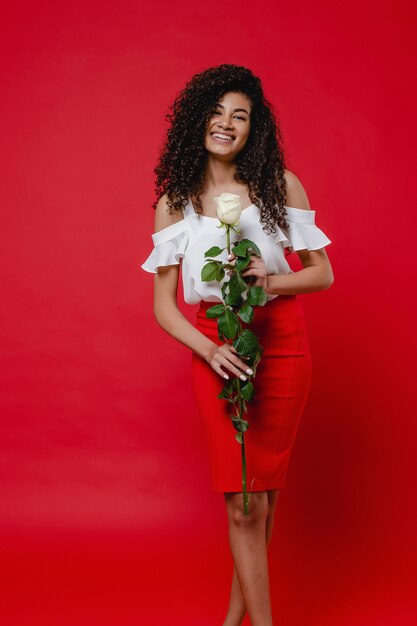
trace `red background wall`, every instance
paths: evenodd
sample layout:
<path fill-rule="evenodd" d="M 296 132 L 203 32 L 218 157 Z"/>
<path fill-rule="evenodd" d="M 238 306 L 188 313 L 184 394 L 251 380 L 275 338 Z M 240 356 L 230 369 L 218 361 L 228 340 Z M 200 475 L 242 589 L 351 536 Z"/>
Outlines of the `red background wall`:
<path fill-rule="evenodd" d="M 1 31 L 1 342 L 1 471 L 0 516 L 3 592 L 0 613 L 5 624 L 13 625 L 220 625 L 226 611 L 232 564 L 228 549 L 223 496 L 211 492 L 201 423 L 189 393 L 191 352 L 158 328 L 152 314 L 152 277 L 139 267 L 150 252 L 153 227 L 153 169 L 166 127 L 164 116 L 178 91 L 196 71 L 224 62 L 246 65 L 261 77 L 267 96 L 278 109 L 287 145 L 288 165 L 303 181 L 320 227 L 334 242 L 327 248 L 336 278 L 331 290 L 301 297 L 307 315 L 313 359 L 313 384 L 289 470 L 287 487 L 280 496 L 271 553 L 271 589 L 274 612 L 282 626 L 415 625 L 416 498 L 415 326 L 413 264 L 415 217 L 415 87 L 411 79 L 415 65 L 415 7 L 407 1 L 335 3 L 329 1 L 210 3 L 142 4 L 125 0 L 121 2 L 16 2 L 3 11 Z M 180 301 L 181 308 L 191 321 L 196 310 Z"/>

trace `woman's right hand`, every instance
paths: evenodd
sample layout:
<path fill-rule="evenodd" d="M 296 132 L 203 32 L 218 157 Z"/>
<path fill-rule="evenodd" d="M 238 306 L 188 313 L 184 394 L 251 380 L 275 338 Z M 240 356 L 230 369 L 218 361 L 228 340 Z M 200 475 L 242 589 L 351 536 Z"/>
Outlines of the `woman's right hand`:
<path fill-rule="evenodd" d="M 224 367 L 237 376 L 241 378 L 241 380 L 246 380 L 253 372 L 244 361 L 240 359 L 237 351 L 232 344 L 226 342 L 220 345 L 215 344 L 206 360 L 216 372 L 224 378 L 229 378 L 229 375 L 225 373 L 222 367 Z"/>

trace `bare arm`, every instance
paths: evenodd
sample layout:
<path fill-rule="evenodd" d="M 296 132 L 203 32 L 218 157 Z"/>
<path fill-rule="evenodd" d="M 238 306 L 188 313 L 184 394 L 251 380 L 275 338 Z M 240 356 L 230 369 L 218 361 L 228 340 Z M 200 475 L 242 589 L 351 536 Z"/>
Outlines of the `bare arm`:
<path fill-rule="evenodd" d="M 243 276 L 252 275 L 256 276 L 256 284 L 263 286 L 266 292 L 270 294 L 292 295 L 315 292 L 329 288 L 334 282 L 333 271 L 325 249 L 325 247 L 317 250 L 296 250 L 304 269 L 288 274 L 276 274 L 266 275 L 265 266 L 262 259 L 252 256 L 253 260 L 246 270 L 242 274 Z M 286 169 L 284 176 L 286 181 L 287 195 L 286 205 L 306 210 L 311 210 L 306 192 L 297 176 Z"/>
<path fill-rule="evenodd" d="M 177 295 L 179 275 L 179 265 L 160 266 L 154 280 L 154 315 L 159 325 L 170 335 L 208 362 L 218 374 L 224 377 L 228 377 L 221 368 L 222 365 L 235 375 L 239 376 L 247 369 L 247 365 L 236 356 L 237 352 L 228 342 L 220 346 L 211 340 L 202 333 L 186 319 L 177 306 Z M 167 211 L 166 195 L 164 194 L 157 204 L 155 220 L 155 232 L 160 230 L 182 219 L 181 215 L 176 214 L 170 215 Z"/>
<path fill-rule="evenodd" d="M 166 332 L 179 341 L 205 360 L 208 360 L 216 344 L 199 331 L 186 319 L 178 308 L 176 298 L 179 274 L 179 265 L 159 267 L 154 280 L 154 312 L 157 322 Z"/>
<path fill-rule="evenodd" d="M 276 274 L 266 276 L 266 292 L 272 294 L 291 295 L 311 293 L 329 288 L 333 283 L 334 279 L 331 265 L 324 248 L 317 250 L 299 250 L 297 253 L 303 265 L 303 269 L 290 274 L 276 275 Z"/>

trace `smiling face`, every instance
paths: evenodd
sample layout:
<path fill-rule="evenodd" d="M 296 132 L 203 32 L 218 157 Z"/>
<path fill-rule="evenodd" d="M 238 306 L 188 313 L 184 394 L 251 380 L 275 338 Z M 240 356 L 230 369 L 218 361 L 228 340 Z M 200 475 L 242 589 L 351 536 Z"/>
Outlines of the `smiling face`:
<path fill-rule="evenodd" d="M 205 136 L 205 148 L 214 155 L 231 160 L 242 150 L 248 139 L 250 131 L 250 115 L 252 107 L 250 99 L 246 96 L 237 92 L 228 92 L 219 100 L 208 123 Z"/>

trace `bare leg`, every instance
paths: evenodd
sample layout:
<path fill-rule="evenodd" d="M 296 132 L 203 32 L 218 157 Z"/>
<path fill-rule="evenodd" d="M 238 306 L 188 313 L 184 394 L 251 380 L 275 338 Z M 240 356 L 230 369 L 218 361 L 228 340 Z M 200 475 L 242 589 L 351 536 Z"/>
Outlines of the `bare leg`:
<path fill-rule="evenodd" d="M 264 492 L 254 492 L 251 497 L 251 507 L 249 516 L 244 516 L 241 509 L 242 493 L 234 494 L 225 493 L 229 520 L 229 530 L 232 552 L 235 562 L 228 613 L 223 626 L 240 626 L 246 613 L 246 604 L 254 603 L 254 611 L 259 612 L 259 618 L 255 612 L 251 617 L 253 626 L 271 625 L 268 568 L 266 552 L 271 539 L 279 489 Z M 241 575 L 245 587 L 245 578 L 249 577 L 247 584 L 251 598 L 246 603 L 236 568 L 236 560 L 238 571 L 240 560 L 244 566 Z M 255 496 L 259 499 L 252 509 L 252 501 Z M 262 512 L 266 501 L 266 519 Z M 234 551 L 238 553 L 235 559 Z M 263 541 L 260 539 L 263 533 Z M 249 608 L 249 614 L 253 613 Z M 234 542 L 235 550 L 232 545 Z"/>
<path fill-rule="evenodd" d="M 235 567 L 233 567 L 233 574 L 228 611 L 223 626 L 240 626 L 246 614 L 246 606 Z M 267 491 L 268 499 L 268 511 L 266 523 L 266 544 L 268 549 L 271 540 L 274 523 L 276 507 L 279 493 L 278 489 Z"/>

